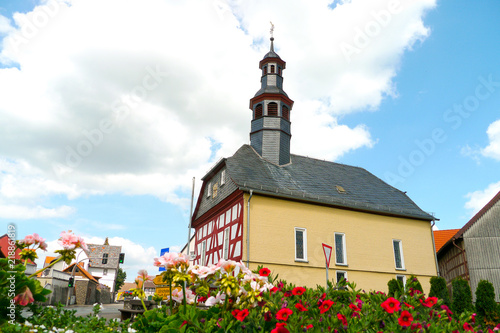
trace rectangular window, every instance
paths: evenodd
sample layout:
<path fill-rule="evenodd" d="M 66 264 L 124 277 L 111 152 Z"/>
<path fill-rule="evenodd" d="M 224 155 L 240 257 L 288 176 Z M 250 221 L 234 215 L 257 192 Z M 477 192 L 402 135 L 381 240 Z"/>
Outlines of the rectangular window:
<path fill-rule="evenodd" d="M 396 279 L 402 282 L 403 286 L 404 287 L 406 283 L 406 276 L 404 275 L 396 275 Z"/>
<path fill-rule="evenodd" d="M 108 273 L 108 269 L 103 269 L 103 275 L 107 275 Z"/>
<path fill-rule="evenodd" d="M 223 251 L 223 258 L 227 260 L 229 256 L 229 241 L 230 227 L 228 227 L 224 230 L 224 234 Z"/>
<path fill-rule="evenodd" d="M 295 228 L 295 260 L 298 261 L 307 261 L 307 233 L 305 228 Z"/>
<path fill-rule="evenodd" d="M 206 240 L 202 242 L 201 255 L 200 262 L 201 260 L 201 265 L 204 266 L 206 265 Z"/>
<path fill-rule="evenodd" d="M 335 253 L 336 265 L 347 265 L 346 250 L 345 238 L 345 234 L 343 233 L 335 233 Z"/>
<path fill-rule="evenodd" d="M 394 251 L 395 265 L 396 269 L 399 269 L 404 270 L 405 268 L 404 263 L 403 250 L 402 245 L 402 241 L 400 240 L 393 240 L 393 247 Z"/>
<path fill-rule="evenodd" d="M 226 170 L 222 170 L 221 175 L 221 186 L 225 184 Z"/>
<path fill-rule="evenodd" d="M 102 264 L 104 265 L 108 263 L 108 253 L 104 253 L 102 259 Z"/>
<path fill-rule="evenodd" d="M 209 183 L 207 185 L 207 197 L 210 197 L 212 193 L 212 185 L 213 184 Z"/>
<path fill-rule="evenodd" d="M 337 283 L 338 283 L 343 280 L 347 280 L 347 272 L 343 271 L 336 271 L 336 279 Z"/>

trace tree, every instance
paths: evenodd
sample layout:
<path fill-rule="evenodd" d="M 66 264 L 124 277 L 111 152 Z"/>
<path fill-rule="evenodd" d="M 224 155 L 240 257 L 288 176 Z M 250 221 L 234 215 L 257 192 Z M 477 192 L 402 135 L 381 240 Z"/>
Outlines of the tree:
<path fill-rule="evenodd" d="M 115 282 L 115 292 L 119 292 L 117 291 L 124 285 L 125 281 L 127 275 L 125 271 L 122 270 L 122 268 L 118 268 L 117 274 Z"/>
<path fill-rule="evenodd" d="M 437 276 L 433 276 L 430 280 L 431 288 L 429 294 L 429 296 L 433 297 L 437 297 L 443 300 L 444 304 L 448 305 L 449 307 L 450 303 L 450 299 L 449 292 L 447 286 L 446 280 L 442 277 Z"/>
<path fill-rule="evenodd" d="M 467 281 L 460 277 L 456 278 L 452 281 L 452 309 L 455 315 L 459 317 L 461 313 L 473 310 L 472 299 L 472 293 L 469 285 Z"/>
<path fill-rule="evenodd" d="M 495 299 L 495 295 L 494 288 L 493 284 L 486 280 L 481 280 L 478 284 L 475 295 L 476 295 L 476 310 L 478 317 L 480 323 L 484 322 L 485 319 L 490 321 L 494 318 L 497 306 Z"/>

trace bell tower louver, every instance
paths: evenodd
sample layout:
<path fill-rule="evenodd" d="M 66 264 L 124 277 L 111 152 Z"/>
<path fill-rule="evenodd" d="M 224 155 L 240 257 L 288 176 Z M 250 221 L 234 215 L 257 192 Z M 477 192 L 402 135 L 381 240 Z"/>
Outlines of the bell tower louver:
<path fill-rule="evenodd" d="M 288 96 L 283 89 L 283 78 L 282 73 L 286 66 L 286 62 L 282 60 L 274 50 L 274 38 L 270 37 L 270 50 L 259 63 L 259 67 L 262 71 L 261 84 L 261 88 L 250 101 L 250 108 L 252 111 L 252 116 L 250 138 L 251 145 L 261 157 L 277 165 L 284 165 L 290 163 L 290 150 L 291 130 L 290 113 L 294 102 Z"/>

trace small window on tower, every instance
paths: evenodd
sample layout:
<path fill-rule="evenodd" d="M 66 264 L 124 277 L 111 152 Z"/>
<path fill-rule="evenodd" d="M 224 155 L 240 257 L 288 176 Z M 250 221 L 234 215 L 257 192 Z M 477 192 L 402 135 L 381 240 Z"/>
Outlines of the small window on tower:
<path fill-rule="evenodd" d="M 254 119 L 256 119 L 262 117 L 263 112 L 263 108 L 262 104 L 258 104 L 255 109 L 255 115 Z"/>
<path fill-rule="evenodd" d="M 267 73 L 267 66 L 264 66 L 263 69 L 263 75 L 266 75 Z"/>
<path fill-rule="evenodd" d="M 283 105 L 282 108 L 282 117 L 287 120 L 289 120 L 289 110 L 287 106 Z"/>
<path fill-rule="evenodd" d="M 281 77 L 282 73 L 282 68 L 278 66 L 278 73 Z"/>
<path fill-rule="evenodd" d="M 268 107 L 268 116 L 278 116 L 278 107 L 277 103 L 273 102 L 272 102 L 270 103 L 269 103 L 267 107 Z"/>
<path fill-rule="evenodd" d="M 270 72 L 271 73 L 275 73 L 275 65 L 271 65 Z"/>

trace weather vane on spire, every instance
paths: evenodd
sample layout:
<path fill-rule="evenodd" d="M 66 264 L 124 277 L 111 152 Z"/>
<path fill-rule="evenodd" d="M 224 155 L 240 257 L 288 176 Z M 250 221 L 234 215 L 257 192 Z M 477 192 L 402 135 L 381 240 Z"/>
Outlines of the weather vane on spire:
<path fill-rule="evenodd" d="M 271 38 L 273 38 L 274 26 L 275 25 L 271 22 L 270 21 L 271 27 L 270 32 Z"/>

